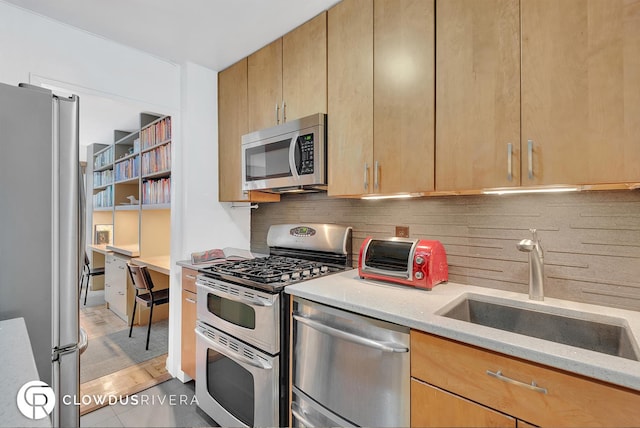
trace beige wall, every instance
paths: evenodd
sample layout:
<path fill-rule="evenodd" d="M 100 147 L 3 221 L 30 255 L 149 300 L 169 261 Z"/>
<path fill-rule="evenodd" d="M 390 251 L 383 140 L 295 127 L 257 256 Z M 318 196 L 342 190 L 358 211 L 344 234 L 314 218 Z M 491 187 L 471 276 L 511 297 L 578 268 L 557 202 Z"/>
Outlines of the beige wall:
<path fill-rule="evenodd" d="M 545 254 L 545 295 L 553 297 L 640 311 L 640 191 L 606 191 L 569 194 L 435 197 L 410 200 L 368 200 L 330 199 L 321 194 L 283 196 L 281 203 L 262 204 L 252 212 L 251 225 L 252 250 L 266 251 L 266 233 L 270 224 L 304 222 L 337 223 L 354 227 L 353 251 L 354 265 L 363 239 L 368 236 L 387 237 L 394 235 L 396 225 L 409 226 L 411 238 L 439 239 L 447 250 L 451 281 L 513 291 L 527 292 L 528 276 L 527 254 L 517 251 L 516 244 L 520 239 L 531 237 L 528 228 L 537 228 Z"/>

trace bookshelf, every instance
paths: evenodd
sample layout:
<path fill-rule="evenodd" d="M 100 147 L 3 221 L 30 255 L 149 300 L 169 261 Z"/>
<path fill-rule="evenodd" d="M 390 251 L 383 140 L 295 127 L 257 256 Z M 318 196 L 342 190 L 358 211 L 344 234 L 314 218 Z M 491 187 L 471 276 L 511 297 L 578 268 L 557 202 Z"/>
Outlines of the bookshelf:
<path fill-rule="evenodd" d="M 113 226 L 110 246 L 138 250 L 131 253 L 143 256 L 143 248 L 147 248 L 146 255 L 168 255 L 170 250 L 171 166 L 172 135 L 171 117 L 154 113 L 142 112 L 140 116 L 140 129 L 130 131 L 122 130 L 114 130 L 114 142 L 110 144 L 93 144 L 88 151 L 88 162 L 91 166 L 91 185 L 87 182 L 92 203 L 92 232 L 96 225 L 109 224 Z M 95 232 L 86 241 L 95 244 Z M 152 241 L 153 245 L 143 245 L 145 239 Z"/>

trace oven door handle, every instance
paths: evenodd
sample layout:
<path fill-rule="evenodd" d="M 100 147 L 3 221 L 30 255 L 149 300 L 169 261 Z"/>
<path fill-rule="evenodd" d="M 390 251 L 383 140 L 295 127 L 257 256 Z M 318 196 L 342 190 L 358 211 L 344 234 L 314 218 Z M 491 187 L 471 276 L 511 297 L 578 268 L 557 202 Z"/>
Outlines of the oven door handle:
<path fill-rule="evenodd" d="M 257 368 L 267 370 L 272 370 L 273 366 L 264 361 L 258 360 L 253 360 L 241 354 L 236 353 L 223 346 L 218 344 L 207 337 L 203 334 L 197 329 L 195 331 L 198 336 L 202 339 L 206 341 L 208 347 L 209 347 L 231 359 L 245 363 Z"/>
<path fill-rule="evenodd" d="M 294 320 L 316 330 L 344 340 L 386 352 L 401 353 L 410 352 L 407 347 L 394 343 L 383 343 L 370 338 L 364 337 L 325 325 L 319 322 L 299 315 L 293 315 Z"/>
<path fill-rule="evenodd" d="M 253 306 L 257 306 L 264 307 L 273 306 L 273 302 L 237 296 L 232 294 L 220 291 L 212 287 L 210 287 L 205 284 L 197 283 L 199 285 L 207 292 L 226 299 L 231 300 L 248 305 Z"/>

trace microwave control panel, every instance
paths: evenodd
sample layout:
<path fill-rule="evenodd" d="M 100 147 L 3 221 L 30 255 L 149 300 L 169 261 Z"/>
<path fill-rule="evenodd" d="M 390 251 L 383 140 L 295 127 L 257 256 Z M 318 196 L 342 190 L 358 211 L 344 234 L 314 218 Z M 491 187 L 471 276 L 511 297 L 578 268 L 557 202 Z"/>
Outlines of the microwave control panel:
<path fill-rule="evenodd" d="M 304 135 L 300 136 L 298 140 L 298 144 L 300 149 L 300 161 L 298 165 L 298 175 L 314 174 L 314 137 L 313 133 Z"/>

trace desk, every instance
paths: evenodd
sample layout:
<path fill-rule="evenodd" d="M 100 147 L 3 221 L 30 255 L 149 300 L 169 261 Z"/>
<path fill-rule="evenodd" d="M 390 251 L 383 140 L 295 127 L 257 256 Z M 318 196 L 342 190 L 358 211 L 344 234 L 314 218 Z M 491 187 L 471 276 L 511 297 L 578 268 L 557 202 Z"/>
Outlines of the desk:
<path fill-rule="evenodd" d="M 141 257 L 133 258 L 131 259 L 131 263 L 137 265 L 146 265 L 150 271 L 154 271 L 166 275 L 170 275 L 170 256 L 166 255 L 166 256 Z"/>
<path fill-rule="evenodd" d="M 113 252 L 107 248 L 107 244 L 91 244 L 87 246 L 91 250 L 92 254 L 90 258 L 91 260 L 91 265 L 93 268 L 100 267 L 106 267 L 106 262 L 105 257 Z M 101 290 L 105 288 L 105 275 L 100 275 L 98 276 L 94 276 L 90 278 L 90 283 L 89 287 L 92 291 Z"/>

